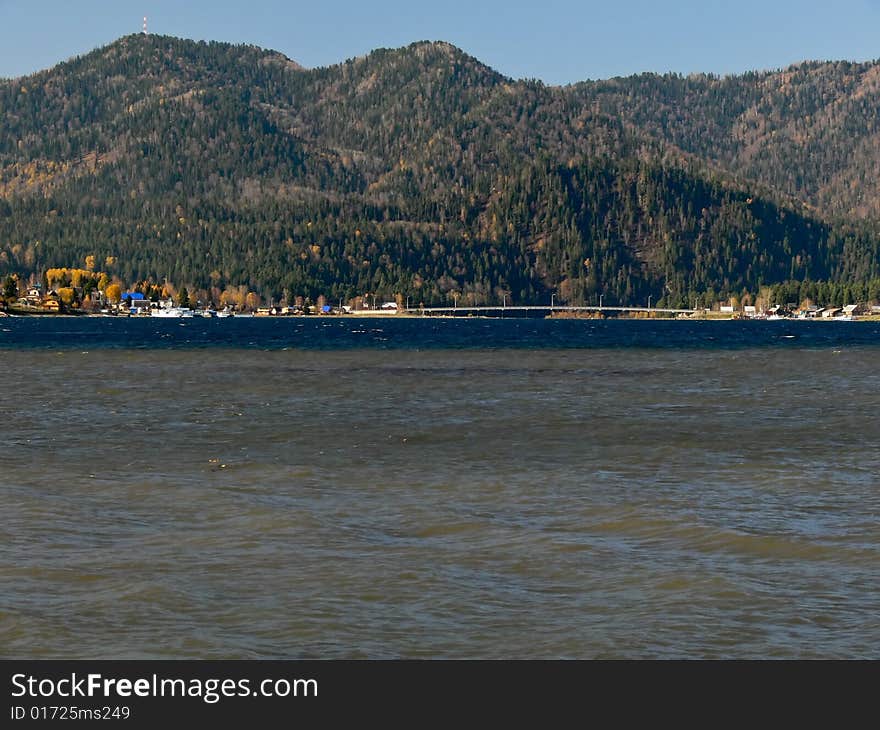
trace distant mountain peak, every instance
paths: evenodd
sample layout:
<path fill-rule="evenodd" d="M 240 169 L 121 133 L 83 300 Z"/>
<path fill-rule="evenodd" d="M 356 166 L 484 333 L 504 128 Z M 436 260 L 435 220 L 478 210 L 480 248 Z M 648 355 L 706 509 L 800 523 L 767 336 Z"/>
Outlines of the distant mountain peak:
<path fill-rule="evenodd" d="M 456 66 L 465 68 L 491 84 L 509 79 L 503 75 L 451 43 L 444 41 L 421 40 L 402 47 L 376 49 L 362 56 L 350 59 L 339 66 L 364 66 L 368 67 L 389 62 L 393 64 L 413 64 L 414 59 L 419 66 L 429 67 L 434 66 Z"/>
<path fill-rule="evenodd" d="M 437 40 L 431 41 L 425 40 L 416 42 L 401 50 L 408 51 L 414 51 L 420 58 L 445 58 L 453 62 L 472 64 L 493 73 L 499 73 L 462 49 L 447 41 Z"/>
<path fill-rule="evenodd" d="M 422 40 L 410 44 L 409 48 L 423 53 L 427 51 L 434 51 L 442 53 L 451 58 L 472 58 L 460 48 L 449 42 L 441 40 Z"/>
<path fill-rule="evenodd" d="M 276 63 L 287 68 L 288 70 L 297 71 L 307 71 L 306 67 L 291 59 L 280 52 L 270 51 L 263 62 L 266 63 Z"/>

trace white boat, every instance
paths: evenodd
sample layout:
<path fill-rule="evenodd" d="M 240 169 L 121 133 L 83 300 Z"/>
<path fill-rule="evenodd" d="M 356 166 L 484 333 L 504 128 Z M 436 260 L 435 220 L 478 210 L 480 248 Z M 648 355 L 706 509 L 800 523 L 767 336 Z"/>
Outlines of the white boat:
<path fill-rule="evenodd" d="M 225 318 L 234 316 L 232 312 L 228 310 L 222 310 L 216 312 L 216 317 L 221 318 Z"/>
<path fill-rule="evenodd" d="M 192 310 L 178 307 L 170 307 L 168 308 L 160 308 L 151 310 L 151 316 L 165 318 L 191 318 L 195 315 Z"/>

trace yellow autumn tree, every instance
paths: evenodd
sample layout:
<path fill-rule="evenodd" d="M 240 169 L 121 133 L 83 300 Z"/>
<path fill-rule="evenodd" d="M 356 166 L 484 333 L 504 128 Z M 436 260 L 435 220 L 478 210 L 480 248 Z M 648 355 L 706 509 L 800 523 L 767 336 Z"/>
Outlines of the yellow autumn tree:
<path fill-rule="evenodd" d="M 221 296 L 221 301 L 225 306 L 231 304 L 239 308 L 243 308 L 246 303 L 246 299 L 248 292 L 246 287 L 242 285 L 237 287 L 228 286 Z"/>
<path fill-rule="evenodd" d="M 51 287 L 65 286 L 68 282 L 68 270 L 65 268 L 48 268 L 45 273 L 48 284 Z"/>
<path fill-rule="evenodd" d="M 113 283 L 106 286 L 105 290 L 105 295 L 111 303 L 118 304 L 121 299 L 122 289 L 120 285 L 115 283 Z"/>
<path fill-rule="evenodd" d="M 252 292 L 248 292 L 245 298 L 245 303 L 248 308 L 252 310 L 256 310 L 260 306 L 261 298 L 256 293 Z"/>

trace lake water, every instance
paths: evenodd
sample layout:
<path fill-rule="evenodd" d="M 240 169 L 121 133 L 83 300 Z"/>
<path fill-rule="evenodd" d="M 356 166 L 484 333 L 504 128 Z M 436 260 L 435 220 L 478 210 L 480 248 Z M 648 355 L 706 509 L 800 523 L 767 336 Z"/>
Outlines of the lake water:
<path fill-rule="evenodd" d="M 0 454 L 0 656 L 7 658 L 501 658 L 880 657 L 880 323 L 574 321 L 442 319 L 133 320 L 70 318 L 0 319 L 0 355 L 3 365 Z"/>

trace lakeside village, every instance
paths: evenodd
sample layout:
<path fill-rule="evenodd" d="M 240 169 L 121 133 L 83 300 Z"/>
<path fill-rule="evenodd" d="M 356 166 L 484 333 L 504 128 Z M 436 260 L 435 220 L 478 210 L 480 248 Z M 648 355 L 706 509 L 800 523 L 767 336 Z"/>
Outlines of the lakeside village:
<path fill-rule="evenodd" d="M 172 297 L 149 299 L 140 291 L 120 292 L 118 300 L 113 301 L 97 292 L 85 307 L 81 301 L 65 301 L 65 296 L 54 288 L 44 292 L 40 285 L 33 285 L 11 305 L 7 304 L 5 314 L 13 316 L 20 315 L 61 314 L 87 316 L 150 317 L 184 318 L 199 317 L 234 317 L 329 315 L 367 313 L 397 314 L 399 310 L 397 302 L 383 302 L 374 309 L 368 305 L 356 310 L 346 304 L 335 307 L 321 303 L 314 305 L 305 303 L 290 305 L 257 306 L 253 307 L 228 304 L 218 309 L 200 302 L 190 302 L 185 294 L 176 300 Z"/>
<path fill-rule="evenodd" d="M 335 307 L 320 296 L 315 304 L 298 296 L 294 302 L 263 306 L 259 296 L 240 287 L 216 293 L 220 305 L 191 298 L 185 286 L 178 291 L 167 283 L 161 287 L 146 282 L 125 292 L 119 280 L 110 282 L 108 275 L 82 269 L 50 269 L 42 276 L 43 282 L 23 284 L 15 275 L 7 276 L 0 289 L 0 316 L 57 315 L 184 318 L 197 317 L 254 317 L 382 315 L 496 316 L 500 314 L 562 318 L 606 318 L 748 319 L 761 320 L 797 319 L 825 321 L 880 320 L 880 306 L 876 302 L 822 307 L 809 302 L 761 307 L 734 301 L 716 304 L 713 308 L 683 310 L 643 307 L 592 306 L 513 306 L 508 303 L 502 306 L 458 307 L 458 301 L 454 307 L 405 307 L 401 295 L 393 301 L 380 301 L 372 294 L 353 298 L 347 305 L 340 301 Z"/>
<path fill-rule="evenodd" d="M 199 292 L 199 298 L 190 295 L 185 286 L 179 290 L 167 283 L 160 286 L 147 281 L 125 290 L 121 281 L 90 269 L 63 269 L 48 269 L 41 277 L 31 277 L 26 284 L 17 275 L 10 275 L 0 282 L 0 316 L 57 315 L 133 317 L 169 317 L 173 318 L 332 315 L 367 313 L 387 315 L 396 314 L 402 309 L 402 301 L 379 301 L 374 294 L 355 298 L 349 305 L 339 302 L 338 306 L 331 306 L 322 296 L 314 303 L 299 296 L 292 302 L 264 306 L 261 297 L 243 287 L 228 287 L 225 291 Z M 36 283 L 35 278 L 42 279 L 42 283 Z"/>

